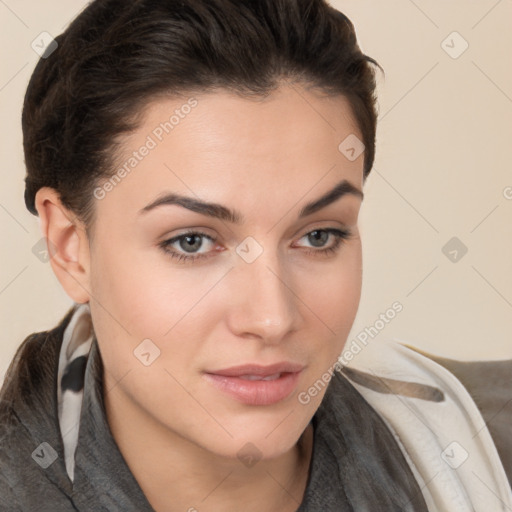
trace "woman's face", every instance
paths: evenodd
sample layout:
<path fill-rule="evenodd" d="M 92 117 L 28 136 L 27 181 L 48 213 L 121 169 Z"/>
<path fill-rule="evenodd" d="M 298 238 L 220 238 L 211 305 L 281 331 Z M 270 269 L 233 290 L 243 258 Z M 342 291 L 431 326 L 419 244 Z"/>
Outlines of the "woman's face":
<path fill-rule="evenodd" d="M 249 446 L 262 457 L 276 457 L 293 447 L 318 407 L 326 389 L 317 382 L 333 366 L 347 338 L 359 304 L 362 274 L 361 242 L 357 226 L 363 180 L 363 156 L 353 142 L 362 138 L 344 97 L 329 98 L 296 86 L 283 86 L 264 101 L 247 100 L 223 91 L 181 99 L 160 99 L 149 106 L 143 124 L 123 142 L 117 177 L 95 191 L 96 222 L 90 248 L 90 308 L 104 366 L 107 409 L 115 410 L 142 433 L 147 428 L 177 436 L 218 455 L 232 457 Z M 307 391 L 316 384 L 317 393 Z"/>

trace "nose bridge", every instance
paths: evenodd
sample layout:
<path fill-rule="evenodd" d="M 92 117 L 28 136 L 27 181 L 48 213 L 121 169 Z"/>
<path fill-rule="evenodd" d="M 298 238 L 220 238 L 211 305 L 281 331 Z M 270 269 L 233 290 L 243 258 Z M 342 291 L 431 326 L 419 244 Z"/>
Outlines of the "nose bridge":
<path fill-rule="evenodd" d="M 297 313 L 295 298 L 290 288 L 292 283 L 286 282 L 289 278 L 283 274 L 278 255 L 269 250 L 264 250 L 251 264 L 246 261 L 239 261 L 237 272 L 237 290 L 243 297 L 240 301 L 236 301 L 238 308 L 235 314 L 233 328 L 240 334 L 251 334 L 256 335 L 268 341 L 277 341 L 293 328 Z"/>

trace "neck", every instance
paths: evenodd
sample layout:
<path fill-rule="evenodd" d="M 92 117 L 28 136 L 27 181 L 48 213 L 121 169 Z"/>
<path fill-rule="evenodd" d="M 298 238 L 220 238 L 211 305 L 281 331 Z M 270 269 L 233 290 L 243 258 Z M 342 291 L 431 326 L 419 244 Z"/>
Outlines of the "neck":
<path fill-rule="evenodd" d="M 156 422 L 151 423 L 144 411 L 137 411 L 122 394 L 109 392 L 104 397 L 108 422 L 114 438 L 129 468 L 155 512 L 200 511 L 206 509 L 211 512 L 242 509 L 246 512 L 259 512 L 263 510 L 271 512 L 295 512 L 302 501 L 307 482 L 313 443 L 313 430 L 311 422 L 292 449 L 273 459 L 262 459 L 250 467 L 246 467 L 236 458 L 223 457 L 206 450 Z"/>

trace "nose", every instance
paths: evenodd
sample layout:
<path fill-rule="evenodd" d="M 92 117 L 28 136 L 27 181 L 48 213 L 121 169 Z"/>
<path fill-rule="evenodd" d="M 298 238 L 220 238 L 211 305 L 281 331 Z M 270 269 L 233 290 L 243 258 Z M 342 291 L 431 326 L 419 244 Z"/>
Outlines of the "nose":
<path fill-rule="evenodd" d="M 299 300 L 293 291 L 293 284 L 290 280 L 282 271 L 276 259 L 268 257 L 264 254 L 251 264 L 240 261 L 236 268 L 231 272 L 231 279 L 236 280 L 232 287 L 232 292 L 235 296 L 230 302 L 231 306 L 228 313 L 228 323 L 231 330 L 236 336 L 255 338 L 267 344 L 278 344 L 292 331 L 298 329 L 299 313 L 297 306 Z"/>

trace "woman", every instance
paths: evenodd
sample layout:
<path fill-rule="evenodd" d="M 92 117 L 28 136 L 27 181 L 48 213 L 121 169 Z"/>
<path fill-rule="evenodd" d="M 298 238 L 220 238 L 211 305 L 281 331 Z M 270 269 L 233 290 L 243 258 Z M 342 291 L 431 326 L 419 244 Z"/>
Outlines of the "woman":
<path fill-rule="evenodd" d="M 501 444 L 461 381 L 433 360 L 405 346 L 391 343 L 364 349 L 370 365 L 357 355 L 346 367 L 338 362 L 358 309 L 362 276 L 361 243 L 357 224 L 365 182 L 374 161 L 376 122 L 374 60 L 359 51 L 351 21 L 320 0 L 205 1 L 137 1 L 95 0 L 47 50 L 30 80 L 23 111 L 24 145 L 27 169 L 25 200 L 29 210 L 40 217 L 55 274 L 75 304 L 53 331 L 29 335 L 11 363 L 1 395 L 1 510 L 274 511 L 506 510 L 512 506 L 511 488 L 497 446 Z"/>

